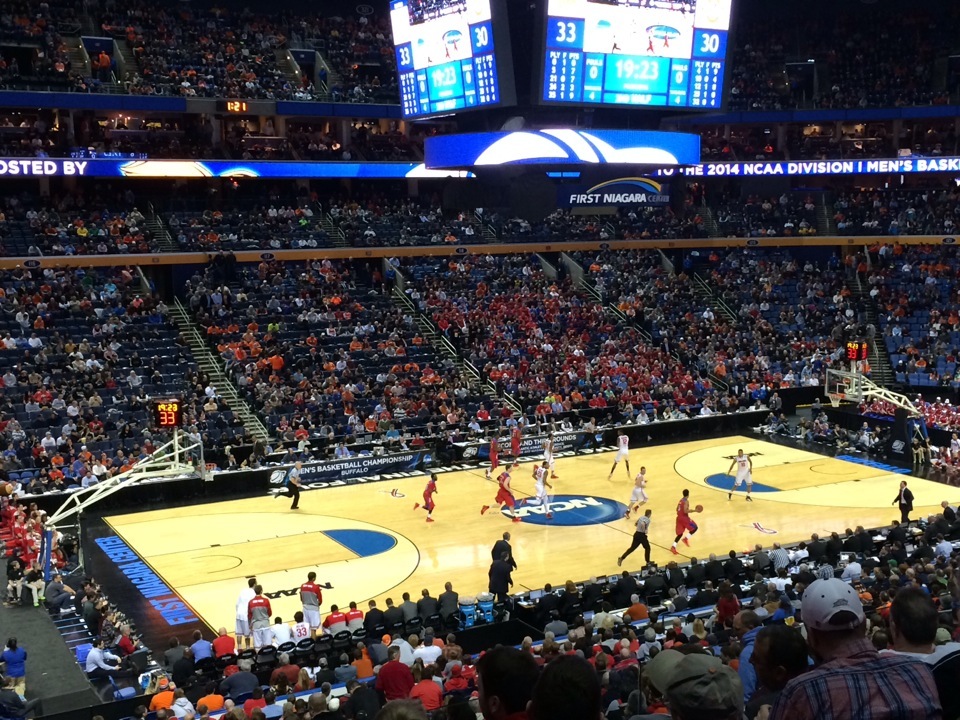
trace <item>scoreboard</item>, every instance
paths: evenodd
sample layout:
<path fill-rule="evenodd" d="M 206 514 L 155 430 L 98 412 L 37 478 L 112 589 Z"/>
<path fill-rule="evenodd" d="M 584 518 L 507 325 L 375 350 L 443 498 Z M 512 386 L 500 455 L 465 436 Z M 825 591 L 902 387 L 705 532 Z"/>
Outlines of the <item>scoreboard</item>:
<path fill-rule="evenodd" d="M 846 359 L 852 362 L 865 361 L 869 358 L 869 343 L 865 340 L 848 340 L 846 343 Z"/>
<path fill-rule="evenodd" d="M 627 106 L 652 106 L 712 110 L 720 108 L 722 103 L 725 64 L 732 0 L 547 0 L 541 101 L 546 104 L 573 104 Z"/>
<path fill-rule="evenodd" d="M 181 400 L 177 399 L 159 399 L 152 402 L 153 420 L 154 424 L 159 428 L 166 429 L 178 428 L 182 426 L 183 420 L 183 408 Z"/>
<path fill-rule="evenodd" d="M 392 0 L 390 10 L 403 118 L 410 119 L 516 103 L 508 36 L 503 13 L 495 12 L 501 0 Z"/>

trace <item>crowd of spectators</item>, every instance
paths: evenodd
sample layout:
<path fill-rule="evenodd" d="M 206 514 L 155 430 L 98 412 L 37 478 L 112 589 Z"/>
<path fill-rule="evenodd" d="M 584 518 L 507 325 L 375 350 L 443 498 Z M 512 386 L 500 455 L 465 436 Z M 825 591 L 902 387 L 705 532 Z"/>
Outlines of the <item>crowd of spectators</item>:
<path fill-rule="evenodd" d="M 931 386 L 956 386 L 957 350 L 960 345 L 960 332 L 956 329 L 960 320 L 960 310 L 954 285 L 959 266 L 956 249 L 946 246 L 907 246 L 895 244 L 877 244 L 870 248 L 871 266 L 864 274 L 865 285 L 877 305 L 883 340 L 898 381 L 914 387 Z"/>
<path fill-rule="evenodd" d="M 29 196 L 8 195 L 0 212 L 0 234 L 3 252 L 8 255 L 27 256 L 61 256 L 146 253 L 158 251 L 157 239 L 145 228 L 145 218 L 129 198 L 123 195 L 110 198 L 99 194 L 89 197 L 78 192 L 55 199 L 42 199 Z"/>
<path fill-rule="evenodd" d="M 778 197 L 762 197 L 755 195 L 750 195 L 745 198 L 731 198 L 721 202 L 714 210 L 716 221 L 720 235 L 728 237 L 752 237 L 809 236 L 817 234 L 817 207 L 812 196 L 785 192 Z"/>
<path fill-rule="evenodd" d="M 84 488 L 125 470 L 165 441 L 165 434 L 152 427 L 149 418 L 150 395 L 178 392 L 184 397 L 187 434 L 211 445 L 245 436 L 211 384 L 198 372 L 185 343 L 167 316 L 168 308 L 154 293 L 144 290 L 135 272 L 125 268 L 95 270 L 7 270 L 0 277 L 0 348 L 4 369 L 0 379 L 0 432 L 3 436 L 3 466 L 10 481 L 27 495 Z"/>
<path fill-rule="evenodd" d="M 467 427 L 486 399 L 474 392 L 452 360 L 439 358 L 425 342 L 413 318 L 396 307 L 386 293 L 377 269 L 363 283 L 357 276 L 357 267 L 325 260 L 302 265 L 262 262 L 258 268 L 242 270 L 233 286 L 216 285 L 197 276 L 187 287 L 192 311 L 241 389 L 276 434 L 288 441 L 318 441 L 332 449 L 334 442 L 351 444 L 361 438 L 384 440 L 385 448 L 422 446 L 424 436 L 468 435 Z"/>
<path fill-rule="evenodd" d="M 682 418 L 700 410 L 701 397 L 710 385 L 659 347 L 649 344 L 635 327 L 622 325 L 606 313 L 603 303 L 562 275 L 556 278 L 546 275 L 535 256 L 475 256 L 450 262 L 420 259 L 405 269 L 415 280 L 415 287 L 408 291 L 412 300 L 462 354 L 490 380 L 519 400 L 524 410 L 539 419 L 558 417 L 579 409 L 607 410 L 628 421 Z"/>
<path fill-rule="evenodd" d="M 555 210 L 542 221 L 532 223 L 526 219 L 515 217 L 504 220 L 495 215 L 491 220 L 503 240 L 525 242 L 545 241 L 556 242 L 587 240 L 693 238 L 706 237 L 707 233 L 702 218 L 692 206 L 679 214 L 666 204 L 648 207 L 622 208 L 614 215 L 604 216 L 581 214 L 562 209 Z"/>
<path fill-rule="evenodd" d="M 838 129 L 834 127 L 816 125 L 812 126 L 792 125 L 787 126 L 787 149 L 791 159 L 853 159 L 887 157 L 895 157 L 896 149 L 891 138 L 892 128 L 889 123 L 879 123 L 845 125 Z"/>
<path fill-rule="evenodd" d="M 65 44 L 61 32 L 66 29 L 74 33 L 79 29 L 80 14 L 76 3 L 68 2 L 59 3 L 55 0 L 32 4 L 22 2 L 9 4 L 0 15 L 0 39 L 6 40 L 6 45 L 0 53 L 0 87 L 16 89 L 37 84 L 58 86 L 82 85 L 83 81 L 72 69 Z"/>
<path fill-rule="evenodd" d="M 277 712 L 288 719 L 402 717 L 411 720 L 502 720 L 522 714 L 532 720 L 593 717 L 614 720 L 645 716 L 696 720 L 709 711 L 713 717 L 786 720 L 821 717 L 861 717 L 878 697 L 895 697 L 902 717 L 958 717 L 960 706 L 953 686 L 960 658 L 960 555 L 954 543 L 960 535 L 957 508 L 944 500 L 941 511 L 916 524 L 896 521 L 888 528 L 847 527 L 793 545 L 773 544 L 658 568 L 544 588 L 526 620 L 543 628 L 543 640 L 526 637 L 516 647 L 496 646 L 474 656 L 457 642 L 459 612 L 468 603 L 449 581 L 437 596 L 425 588 L 415 602 L 405 591 L 400 601 L 330 608 L 316 634 L 295 635 L 304 625 L 303 613 L 260 629 L 256 650 L 243 650 L 224 628 L 215 636 L 198 629 L 190 638 L 172 637 L 166 651 L 154 654 L 161 671 L 153 674 L 137 717 L 201 717 L 224 710 L 227 720 L 261 720 Z M 87 663 L 90 677 L 126 677 L 140 645 L 92 579 L 76 592 L 56 577 L 45 593 L 66 613 L 77 611 L 99 631 Z M 3 509 L 3 528 L 13 540 L 35 531 L 43 517 L 33 509 L 8 502 Z M 21 697 L 28 693 L 19 668 L 26 657 L 13 641 L 4 653 L 10 686 Z M 32 589 L 36 581 L 16 568 L 8 574 L 8 592 Z M 842 682 L 843 694 L 818 692 L 824 683 Z M 29 541 L 15 543 L 13 553 L 20 559 L 31 548 Z M 251 577 L 251 596 L 263 599 L 265 590 Z"/>
<path fill-rule="evenodd" d="M 322 224 L 322 211 L 314 202 L 299 198 L 271 204 L 267 207 L 257 206 L 249 210 L 235 209 L 192 211 L 172 211 L 166 214 L 165 219 L 171 235 L 179 248 L 188 251 L 206 251 L 258 249 L 270 250 L 330 247 L 332 242 Z"/>
<path fill-rule="evenodd" d="M 777 139 L 768 127 L 731 127 L 726 135 L 724 126 L 706 129 L 698 129 L 701 140 L 701 157 L 704 162 L 749 161 L 769 161 L 785 159 L 784 154 L 777 146 Z"/>
<path fill-rule="evenodd" d="M 866 14 L 854 7 L 811 12 L 798 6 L 782 6 L 775 12 L 754 12 L 744 7 L 730 66 L 731 80 L 730 109 L 738 111 L 776 110 L 809 107 L 853 109 L 857 108 L 941 104 L 949 103 L 949 95 L 935 76 L 934 65 L 949 55 L 951 40 L 948 29 L 956 19 L 956 8 L 926 3 L 906 9 L 895 3 L 885 3 Z M 812 59 L 817 82 L 801 67 Z M 789 29 L 802 22 L 806 31 L 799 35 Z"/>
<path fill-rule="evenodd" d="M 845 333 L 855 333 L 856 318 L 845 317 L 849 302 L 836 296 L 842 289 L 842 273 L 821 263 L 799 264 L 787 255 L 771 255 L 764 251 L 743 249 L 687 255 L 675 275 L 665 267 L 657 252 L 625 251 L 574 255 L 595 280 L 604 298 L 641 327 L 683 367 L 704 379 L 714 378 L 728 389 L 708 404 L 711 411 L 727 411 L 759 401 L 767 402 L 776 389 L 822 384 L 826 368 L 837 358 Z M 698 272 L 710 288 L 714 298 L 695 290 L 693 274 Z"/>
<path fill-rule="evenodd" d="M 26 117 L 19 114 L 9 113 L 0 120 L 0 155 L 8 157 L 37 157 L 58 156 L 66 153 L 67 145 L 63 132 L 58 128 L 52 128 L 45 117 Z"/>
<path fill-rule="evenodd" d="M 393 42 L 388 16 L 360 15 L 353 17 L 330 16 L 326 17 L 312 14 L 290 18 L 291 37 L 307 40 L 317 48 L 329 64 L 334 75 L 327 77 L 329 97 L 335 102 L 365 103 L 370 102 L 398 102 L 398 93 Z"/>
<path fill-rule="evenodd" d="M 839 191 L 834 200 L 834 219 L 839 235 L 949 235 L 955 232 L 960 215 L 960 191 L 955 187 L 943 188 L 893 189 L 855 189 Z"/>
<path fill-rule="evenodd" d="M 277 64 L 276 51 L 286 45 L 286 30 L 276 19 L 247 11 L 235 14 L 221 8 L 208 10 L 156 5 L 133 1 L 128 4 L 119 4 L 100 18 L 102 30 L 127 45 L 137 62 L 137 76 L 128 86 L 132 94 L 149 94 L 260 99 L 284 99 L 296 89 Z"/>
<path fill-rule="evenodd" d="M 399 246 L 456 245 L 484 242 L 479 220 L 466 212 L 447 217 L 435 202 L 419 202 L 394 195 L 371 195 L 360 199 L 348 199 L 332 198 L 329 210 L 331 220 L 343 234 L 345 241 L 354 247 L 375 246 Z"/>

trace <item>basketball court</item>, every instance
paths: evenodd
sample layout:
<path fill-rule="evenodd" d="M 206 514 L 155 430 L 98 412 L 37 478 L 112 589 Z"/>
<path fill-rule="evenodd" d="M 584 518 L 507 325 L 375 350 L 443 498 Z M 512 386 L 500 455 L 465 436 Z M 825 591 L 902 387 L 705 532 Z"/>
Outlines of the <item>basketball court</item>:
<path fill-rule="evenodd" d="M 296 590 L 311 570 L 332 587 L 324 591 L 323 611 L 332 603 L 343 605 L 391 596 L 398 602 L 404 590 L 416 599 L 423 587 L 438 595 L 448 579 L 462 595 L 485 591 L 492 544 L 509 530 L 519 570 L 514 573 L 515 592 L 619 572 L 616 559 L 630 544 L 634 523 L 621 517 L 634 485 L 622 462 L 611 480 L 608 476 L 615 452 L 557 458 L 552 521 L 540 508 L 520 508 L 523 521 L 515 524 L 494 509 L 482 516 L 479 509 L 495 499 L 497 482 L 485 480 L 483 468 L 440 475 L 433 523 L 425 523 L 425 511 L 412 509 L 421 498 L 425 476 L 303 492 L 298 511 L 289 510 L 290 499 L 269 496 L 105 517 L 106 524 L 211 628 L 234 627 L 234 600 L 253 574 L 273 598 L 273 612 L 288 622 L 300 607 Z M 849 527 L 887 525 L 900 514 L 892 504 L 901 479 L 907 478 L 915 495 L 916 518 L 938 510 L 942 500 L 958 501 L 960 490 L 895 472 L 895 468 L 829 457 L 748 436 L 730 437 L 630 450 L 631 473 L 646 465 L 654 561 L 663 566 L 671 560 L 676 505 L 684 488 L 690 488 L 691 505 L 702 504 L 705 512 L 695 517 L 700 529 L 680 559 L 752 549 L 755 543 L 793 542 Z M 741 491 L 729 502 L 726 494 L 733 478 L 724 475 L 739 448 L 753 459 L 754 501 L 747 504 Z M 516 498 L 533 496 L 532 463 L 527 462 L 512 473 Z M 637 570 L 643 563 L 642 548 L 625 561 L 624 569 Z"/>

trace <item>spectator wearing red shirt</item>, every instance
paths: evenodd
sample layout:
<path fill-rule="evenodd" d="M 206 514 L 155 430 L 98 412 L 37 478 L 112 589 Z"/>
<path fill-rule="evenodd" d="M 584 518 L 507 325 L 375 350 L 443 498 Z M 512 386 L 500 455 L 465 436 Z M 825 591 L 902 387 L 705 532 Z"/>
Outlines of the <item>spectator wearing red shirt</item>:
<path fill-rule="evenodd" d="M 413 670 L 413 676 L 416 683 L 410 691 L 409 698 L 421 701 L 424 709 L 429 713 L 440 708 L 443 703 L 443 692 L 438 683 L 433 680 L 434 664 L 423 667 L 416 665 Z"/>
<path fill-rule="evenodd" d="M 251 696 L 243 705 L 243 711 L 248 718 L 252 716 L 252 711 L 257 708 L 264 709 L 267 704 L 263 695 L 263 691 L 261 687 L 258 686 L 253 688 Z"/>
<path fill-rule="evenodd" d="M 388 650 L 388 661 L 381 667 L 376 679 L 376 689 L 382 692 L 387 701 L 408 698 L 415 682 L 410 668 L 399 661 L 400 649 L 396 646 L 390 646 Z"/>
<path fill-rule="evenodd" d="M 131 629 L 129 625 L 124 625 L 120 627 L 121 637 L 117 645 L 121 655 L 123 657 L 133 654 L 137 650 L 139 643 L 131 638 Z"/>
<path fill-rule="evenodd" d="M 721 585 L 719 592 L 720 596 L 717 605 L 717 623 L 721 625 L 729 618 L 733 618 L 740 610 L 740 603 L 733 590 L 732 584 L 726 581 Z"/>
<path fill-rule="evenodd" d="M 236 640 L 230 636 L 226 628 L 221 627 L 218 632 L 218 637 L 212 643 L 215 657 L 218 658 L 235 653 L 236 649 Z"/>

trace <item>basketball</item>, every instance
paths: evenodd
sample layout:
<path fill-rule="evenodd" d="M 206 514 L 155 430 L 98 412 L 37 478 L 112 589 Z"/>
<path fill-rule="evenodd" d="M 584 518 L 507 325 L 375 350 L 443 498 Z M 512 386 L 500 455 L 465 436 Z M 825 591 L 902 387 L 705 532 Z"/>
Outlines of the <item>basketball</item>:
<path fill-rule="evenodd" d="M 0 496 L 8 496 L 14 493 L 14 485 L 8 482 L 0 484 Z"/>
<path fill-rule="evenodd" d="M 703 512 L 704 507 L 700 504 L 699 504 L 695 506 L 695 511 L 699 513 Z"/>

